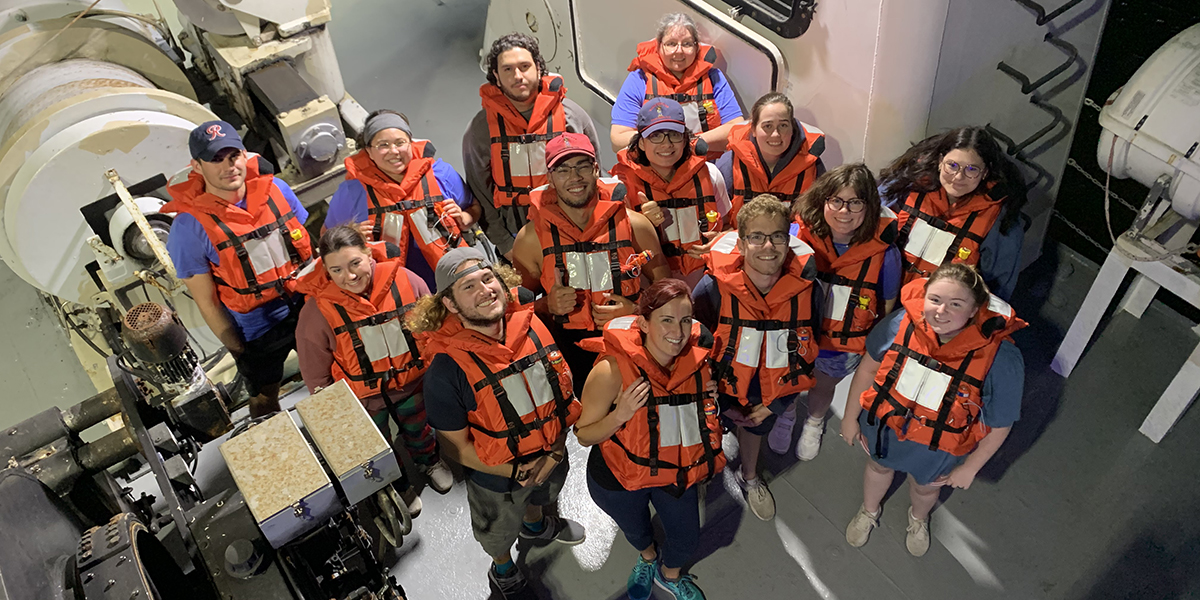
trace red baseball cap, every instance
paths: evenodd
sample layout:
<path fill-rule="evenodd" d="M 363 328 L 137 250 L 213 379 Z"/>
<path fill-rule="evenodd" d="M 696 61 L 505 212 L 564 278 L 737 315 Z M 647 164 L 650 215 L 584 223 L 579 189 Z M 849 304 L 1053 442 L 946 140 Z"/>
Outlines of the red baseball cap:
<path fill-rule="evenodd" d="M 595 150 L 590 140 L 585 134 L 565 132 L 553 138 L 546 143 L 545 152 L 548 169 L 552 169 L 567 158 L 578 155 L 588 156 L 594 160 L 596 157 Z"/>

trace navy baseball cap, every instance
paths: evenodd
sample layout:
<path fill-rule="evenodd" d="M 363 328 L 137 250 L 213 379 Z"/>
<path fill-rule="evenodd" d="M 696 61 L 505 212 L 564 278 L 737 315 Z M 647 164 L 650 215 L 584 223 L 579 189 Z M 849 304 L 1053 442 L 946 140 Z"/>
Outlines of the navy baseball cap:
<path fill-rule="evenodd" d="M 192 158 L 207 162 L 212 162 L 219 151 L 228 148 L 236 148 L 240 150 L 245 150 L 241 137 L 233 126 L 223 121 L 217 120 L 203 123 L 194 129 L 189 136 L 189 148 Z"/>
<path fill-rule="evenodd" d="M 672 131 L 683 133 L 686 129 L 684 112 L 680 104 L 673 99 L 660 97 L 652 99 L 643 105 L 639 111 L 637 123 L 637 130 L 643 138 L 657 131 Z"/>

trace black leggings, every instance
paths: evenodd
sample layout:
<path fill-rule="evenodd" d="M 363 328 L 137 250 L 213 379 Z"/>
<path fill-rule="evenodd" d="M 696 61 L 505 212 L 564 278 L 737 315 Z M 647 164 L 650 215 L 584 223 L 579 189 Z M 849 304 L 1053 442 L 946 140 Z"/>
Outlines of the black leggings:
<path fill-rule="evenodd" d="M 629 542 L 640 552 L 654 543 L 653 530 L 649 508 L 652 501 L 662 523 L 666 539 L 658 548 L 661 561 L 668 568 L 682 568 L 694 553 L 698 545 L 700 530 L 698 498 L 698 486 L 694 485 L 687 489 L 681 497 L 676 498 L 661 487 L 643 489 L 632 491 L 614 491 L 603 488 L 589 473 L 587 479 L 589 491 L 595 503 L 615 521 Z"/>

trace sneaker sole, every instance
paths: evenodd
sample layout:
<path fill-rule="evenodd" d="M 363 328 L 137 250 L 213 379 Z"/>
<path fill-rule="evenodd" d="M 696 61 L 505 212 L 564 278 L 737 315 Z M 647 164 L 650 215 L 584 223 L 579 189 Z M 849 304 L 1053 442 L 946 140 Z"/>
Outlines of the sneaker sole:
<path fill-rule="evenodd" d="M 542 542 L 547 544 L 552 543 L 557 543 L 568 546 L 573 546 L 581 544 L 586 540 L 586 536 L 578 540 L 565 540 L 558 538 L 547 539 L 535 536 L 528 536 L 523 531 L 519 533 L 519 538 L 533 542 Z"/>
<path fill-rule="evenodd" d="M 672 591 L 659 581 L 657 577 L 654 580 L 654 587 L 658 588 L 667 594 L 670 598 L 674 599 L 678 598 Z"/>

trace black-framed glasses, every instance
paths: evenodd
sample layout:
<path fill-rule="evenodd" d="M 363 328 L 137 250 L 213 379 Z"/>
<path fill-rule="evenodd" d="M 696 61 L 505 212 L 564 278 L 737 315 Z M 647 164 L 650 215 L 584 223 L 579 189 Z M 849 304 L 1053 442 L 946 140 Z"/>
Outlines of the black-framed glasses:
<path fill-rule="evenodd" d="M 831 196 L 825 200 L 826 206 L 833 210 L 837 211 L 845 207 L 850 213 L 855 214 L 862 212 L 865 208 L 866 201 L 858 198 L 853 198 L 848 200 L 835 196 Z"/>
<path fill-rule="evenodd" d="M 966 179 L 973 180 L 980 178 L 983 174 L 985 168 L 974 165 L 962 165 L 954 161 L 943 161 L 941 165 L 944 173 L 948 175 L 953 176 L 961 173 Z"/>
<path fill-rule="evenodd" d="M 686 135 L 682 132 L 670 131 L 657 131 L 644 138 L 652 143 L 657 144 L 661 144 L 665 142 L 678 143 L 684 141 Z"/>
<path fill-rule="evenodd" d="M 755 232 L 744 235 L 743 238 L 749 244 L 753 246 L 763 246 L 769 239 L 773 246 L 780 247 L 788 245 L 790 235 L 786 232 L 777 232 L 769 234 L 765 234 L 760 232 Z"/>
<path fill-rule="evenodd" d="M 578 164 L 573 167 L 565 164 L 557 166 L 551 169 L 551 173 L 559 177 L 567 177 L 572 175 L 585 176 L 593 171 L 595 163 L 591 161 Z"/>

